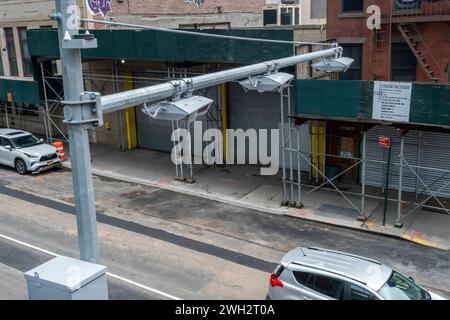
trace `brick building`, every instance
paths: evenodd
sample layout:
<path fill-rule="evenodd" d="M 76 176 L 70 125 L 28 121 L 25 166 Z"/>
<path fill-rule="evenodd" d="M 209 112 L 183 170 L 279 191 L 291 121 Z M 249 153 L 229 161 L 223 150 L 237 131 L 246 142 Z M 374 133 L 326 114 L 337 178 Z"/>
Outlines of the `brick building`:
<path fill-rule="evenodd" d="M 385 80 L 447 83 L 449 78 L 450 40 L 450 2 L 446 0 L 429 1 L 421 0 L 329 0 L 327 18 L 327 37 L 336 38 L 345 48 L 345 54 L 354 58 L 355 62 L 351 69 L 346 74 L 342 74 L 342 79 Z M 371 29 L 367 27 L 367 22 L 373 12 L 371 6 L 377 5 L 381 10 L 381 29 Z"/>
<path fill-rule="evenodd" d="M 254 0 L 250 1 L 232 0 L 206 0 L 200 7 L 190 1 L 178 0 L 157 1 L 135 0 L 123 0 L 121 1 L 113 0 L 111 17 L 116 20 L 122 22 L 145 24 L 154 26 L 175 28 L 199 25 L 205 27 L 257 27 L 262 26 L 262 8 L 265 4 L 265 0 Z"/>

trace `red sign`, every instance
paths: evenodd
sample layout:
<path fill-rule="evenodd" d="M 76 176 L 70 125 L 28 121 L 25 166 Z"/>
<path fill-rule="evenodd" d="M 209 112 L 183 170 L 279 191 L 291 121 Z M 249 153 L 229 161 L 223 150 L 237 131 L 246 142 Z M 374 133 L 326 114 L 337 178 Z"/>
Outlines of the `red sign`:
<path fill-rule="evenodd" d="M 385 136 L 381 136 L 383 135 L 379 136 L 379 140 L 378 141 L 380 146 L 387 148 L 389 148 L 391 144 L 391 139 L 389 137 Z"/>

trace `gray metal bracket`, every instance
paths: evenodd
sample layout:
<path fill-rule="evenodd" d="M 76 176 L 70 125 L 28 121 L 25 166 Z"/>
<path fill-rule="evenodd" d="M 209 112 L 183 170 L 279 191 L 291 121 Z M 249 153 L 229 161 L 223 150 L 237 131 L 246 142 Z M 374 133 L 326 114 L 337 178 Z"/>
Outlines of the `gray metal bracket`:
<path fill-rule="evenodd" d="M 64 110 L 64 114 L 65 118 L 64 123 L 75 125 L 85 124 L 94 127 L 99 127 L 104 125 L 101 101 L 101 95 L 96 92 L 83 92 L 80 96 L 80 101 L 64 101 L 62 102 L 65 107 Z M 75 109 L 81 108 L 81 113 Z"/>
<path fill-rule="evenodd" d="M 62 48 L 67 49 L 90 49 L 97 48 L 98 46 L 97 40 L 94 36 L 94 35 L 88 33 L 88 32 L 85 34 L 80 34 L 74 35 L 71 37 L 67 35 L 67 38 L 64 38 L 62 42 Z"/>

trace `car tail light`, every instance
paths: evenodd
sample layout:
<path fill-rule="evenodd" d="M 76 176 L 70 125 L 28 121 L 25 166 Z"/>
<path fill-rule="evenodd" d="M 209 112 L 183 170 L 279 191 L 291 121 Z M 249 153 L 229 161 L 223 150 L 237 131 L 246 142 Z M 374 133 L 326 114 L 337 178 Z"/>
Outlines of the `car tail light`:
<path fill-rule="evenodd" d="M 273 287 L 282 287 L 284 286 L 281 280 L 280 281 L 274 273 L 272 273 L 270 277 L 270 286 Z"/>

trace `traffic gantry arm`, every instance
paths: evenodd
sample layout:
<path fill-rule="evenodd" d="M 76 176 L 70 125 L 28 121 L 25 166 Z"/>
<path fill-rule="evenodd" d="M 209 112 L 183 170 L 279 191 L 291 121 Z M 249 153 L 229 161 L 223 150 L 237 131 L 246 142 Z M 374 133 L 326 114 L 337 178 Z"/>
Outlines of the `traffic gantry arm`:
<path fill-rule="evenodd" d="M 335 44 L 332 48 L 289 57 L 236 68 L 203 75 L 178 81 L 174 81 L 108 95 L 101 97 L 104 113 L 110 113 L 134 106 L 158 102 L 176 97 L 178 95 L 182 95 L 186 93 L 218 85 L 224 83 L 248 78 L 250 76 L 276 73 L 279 69 L 288 67 L 320 58 L 327 58 L 333 60 L 342 56 L 343 48 Z"/>

